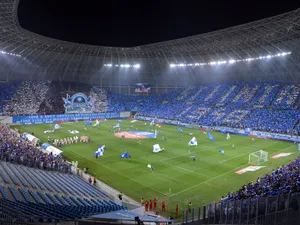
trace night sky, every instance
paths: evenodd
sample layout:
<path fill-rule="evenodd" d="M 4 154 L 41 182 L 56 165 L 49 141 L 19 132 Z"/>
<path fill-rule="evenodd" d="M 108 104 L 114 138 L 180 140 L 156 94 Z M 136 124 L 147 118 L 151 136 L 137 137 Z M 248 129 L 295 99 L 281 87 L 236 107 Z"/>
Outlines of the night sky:
<path fill-rule="evenodd" d="M 296 1 L 269 1 L 261 0 L 256 2 L 249 0 L 237 0 L 233 1 L 227 0 L 222 1 L 204 0 L 193 1 L 183 0 L 179 1 L 159 0 L 142 0 L 138 1 L 130 0 L 49 0 L 21 0 L 18 11 L 19 21 L 22 27 L 39 34 L 63 40 L 87 44 L 107 46 L 129 47 L 169 40 L 208 32 L 265 18 L 300 8 L 300 0 Z"/>

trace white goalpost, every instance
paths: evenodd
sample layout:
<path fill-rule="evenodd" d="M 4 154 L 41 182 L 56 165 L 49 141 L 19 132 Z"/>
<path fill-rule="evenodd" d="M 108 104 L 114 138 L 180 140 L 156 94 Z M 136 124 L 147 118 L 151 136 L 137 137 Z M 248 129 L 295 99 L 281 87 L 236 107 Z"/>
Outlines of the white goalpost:
<path fill-rule="evenodd" d="M 267 161 L 268 161 L 268 152 L 261 150 L 254 152 L 250 154 L 249 155 L 249 159 L 248 164 L 254 165 L 258 165 Z"/>

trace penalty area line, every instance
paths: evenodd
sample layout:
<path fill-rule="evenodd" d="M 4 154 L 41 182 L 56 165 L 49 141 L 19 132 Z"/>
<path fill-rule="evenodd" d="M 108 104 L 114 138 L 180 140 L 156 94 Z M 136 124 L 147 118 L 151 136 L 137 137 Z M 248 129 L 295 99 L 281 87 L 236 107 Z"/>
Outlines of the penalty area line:
<path fill-rule="evenodd" d="M 179 194 L 192 189 L 198 186 L 207 182 L 209 182 L 216 179 L 224 176 L 225 175 L 226 175 L 231 172 L 246 166 L 248 165 L 248 163 L 230 170 L 229 171 L 219 175 L 210 179 L 199 183 L 190 187 L 173 194 L 168 197 L 172 197 Z M 293 146 L 289 146 L 289 147 L 282 149 L 271 154 L 269 155 L 272 156 L 276 154 L 286 150 L 292 147 L 295 147 Z"/>
<path fill-rule="evenodd" d="M 205 181 L 203 181 L 199 183 L 188 188 L 182 190 L 178 192 L 171 195 L 170 197 L 172 197 L 179 194 L 192 189 L 200 185 L 213 180 L 221 177 L 227 174 L 232 172 L 232 171 L 236 170 L 245 166 L 246 165 L 242 165 L 242 166 L 237 167 L 228 171 L 225 173 L 219 175 L 215 177 L 209 179 Z"/>
<path fill-rule="evenodd" d="M 238 158 L 245 155 L 252 153 L 250 152 L 248 153 L 246 153 L 233 157 L 226 160 L 219 161 L 219 163 L 223 163 L 229 161 L 233 159 Z"/>
<path fill-rule="evenodd" d="M 187 169 L 183 167 L 174 165 L 166 162 L 161 162 L 163 163 L 176 168 L 187 171 L 191 173 L 194 173 L 199 175 L 203 177 L 210 178 L 211 178 L 211 177 L 201 173 L 191 170 Z"/>
<path fill-rule="evenodd" d="M 189 152 L 185 154 L 179 155 L 172 157 L 168 158 L 158 161 L 159 162 L 163 162 L 168 161 L 168 160 L 177 158 L 185 156 L 191 154 L 190 151 Z M 207 149 L 203 149 L 198 151 L 192 152 L 195 153 L 207 151 L 209 150 Z M 195 148 L 199 148 L 201 147 L 197 147 Z"/>

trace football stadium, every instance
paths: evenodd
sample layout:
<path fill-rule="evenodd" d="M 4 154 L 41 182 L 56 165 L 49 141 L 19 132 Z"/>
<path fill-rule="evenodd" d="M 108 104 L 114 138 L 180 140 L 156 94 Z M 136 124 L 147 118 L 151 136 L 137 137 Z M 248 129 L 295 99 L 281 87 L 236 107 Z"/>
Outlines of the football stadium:
<path fill-rule="evenodd" d="M 133 47 L 108 47 L 75 43 L 48 37 L 32 32 L 21 27 L 18 18 L 19 0 L 0 0 L 0 198 L 0 224 L 219 224 L 300 224 L 300 216 L 300 16 L 299 9 L 264 19 L 224 29 L 178 39 Z"/>

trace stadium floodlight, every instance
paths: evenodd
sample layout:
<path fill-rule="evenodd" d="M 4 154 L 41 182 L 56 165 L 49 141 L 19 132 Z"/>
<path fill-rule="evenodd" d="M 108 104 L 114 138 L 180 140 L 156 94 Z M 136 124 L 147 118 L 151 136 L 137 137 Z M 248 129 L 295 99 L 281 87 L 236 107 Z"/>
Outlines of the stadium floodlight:
<path fill-rule="evenodd" d="M 114 64 L 116 65 L 110 64 L 104 64 L 105 67 L 114 67 L 112 66 L 116 67 L 120 67 L 124 68 L 122 67 L 127 68 L 131 67 L 134 68 L 139 68 L 142 66 L 139 64 Z"/>
<path fill-rule="evenodd" d="M 222 64 L 226 64 L 228 62 L 226 61 L 218 61 L 217 63 L 218 65 Z"/>
<path fill-rule="evenodd" d="M 7 52 L 3 51 L 0 52 L 2 54 L 14 56 L 19 57 L 21 57 L 21 55 Z"/>
<path fill-rule="evenodd" d="M 178 67 L 191 66 L 208 65 L 219 65 L 228 63 L 233 64 L 231 63 L 242 62 L 247 62 L 255 60 L 264 59 L 269 59 L 275 57 L 279 57 L 284 56 L 292 53 L 290 52 L 282 52 L 272 55 L 268 55 L 256 57 L 252 57 L 243 59 L 231 59 L 227 61 L 226 60 L 222 61 L 214 61 L 206 63 L 202 63 L 186 64 L 181 63 L 179 64 L 170 64 L 170 67 Z"/>

